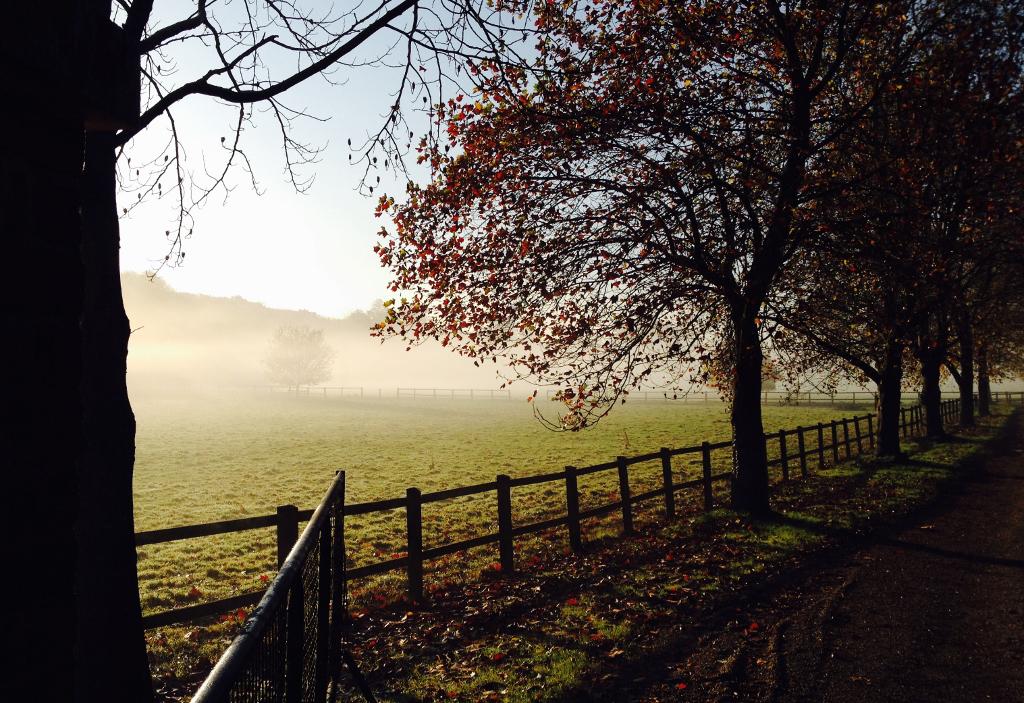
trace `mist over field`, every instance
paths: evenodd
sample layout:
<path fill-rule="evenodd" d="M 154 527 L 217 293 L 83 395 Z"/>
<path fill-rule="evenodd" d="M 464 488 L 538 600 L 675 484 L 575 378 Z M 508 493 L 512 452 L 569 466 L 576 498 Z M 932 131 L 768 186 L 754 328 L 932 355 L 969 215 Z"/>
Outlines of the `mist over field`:
<path fill-rule="evenodd" d="M 128 384 L 134 395 L 145 392 L 199 391 L 268 384 L 264 360 L 274 331 L 285 326 L 323 329 L 327 344 L 335 351 L 331 378 L 322 385 L 392 389 L 396 387 L 497 388 L 502 382 L 494 365 L 482 368 L 431 341 L 407 352 L 405 344 L 395 339 L 383 341 L 370 336 L 370 328 L 384 316 L 381 310 L 358 311 L 340 319 L 321 316 L 312 312 L 275 309 L 237 297 L 225 298 L 176 291 L 160 278 L 151 280 L 141 273 L 123 273 L 122 280 L 124 299 L 132 330 L 128 361 Z"/>

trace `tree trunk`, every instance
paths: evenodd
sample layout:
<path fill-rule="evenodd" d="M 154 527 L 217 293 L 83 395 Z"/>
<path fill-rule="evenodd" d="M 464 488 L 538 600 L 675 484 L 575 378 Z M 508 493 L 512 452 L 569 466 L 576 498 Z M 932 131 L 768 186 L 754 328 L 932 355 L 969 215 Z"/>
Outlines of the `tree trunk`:
<path fill-rule="evenodd" d="M 119 260 L 119 229 L 116 206 L 115 149 L 111 133 L 90 133 L 86 140 L 82 216 L 83 237 L 81 250 L 85 273 L 82 321 L 83 345 L 83 379 L 81 383 L 86 443 L 79 464 L 79 518 L 76 531 L 78 544 L 77 595 L 82 606 L 78 616 L 75 665 L 76 701 L 152 701 L 152 690 L 141 618 L 134 533 L 132 479 L 135 449 L 135 421 L 129 401 L 126 384 L 127 349 L 130 330 L 121 295 Z"/>
<path fill-rule="evenodd" d="M 961 367 L 958 382 L 960 401 L 960 427 L 973 427 L 975 423 L 974 394 L 974 348 L 973 329 L 968 313 L 963 313 L 958 328 L 958 341 L 960 349 Z"/>
<path fill-rule="evenodd" d="M 978 347 L 978 411 L 980 416 L 985 417 L 990 416 L 991 391 L 988 362 L 987 344 L 983 343 Z"/>
<path fill-rule="evenodd" d="M 895 334 L 890 334 L 886 347 L 885 357 L 882 361 L 879 380 L 877 384 L 878 432 L 878 440 L 876 444 L 876 455 L 880 457 L 894 457 L 901 454 L 900 432 L 901 410 L 902 359 L 903 346 Z"/>
<path fill-rule="evenodd" d="M 4 498 L 0 528 L 3 532 L 5 601 L 2 623 L 8 650 L 0 680 L 0 701 L 70 701 L 73 695 L 72 662 L 76 596 L 74 588 L 75 546 L 73 528 L 77 508 L 75 468 L 82 434 L 79 386 L 81 375 L 81 282 L 79 203 L 83 129 L 76 73 L 81 61 L 75 2 L 11 3 L 3 8 L 7 29 L 0 45 L 0 60 L 4 65 L 4 107 L 0 112 L 0 231 L 5 245 L 0 267 L 0 321 L 4 338 L 0 348 L 0 366 L 6 371 L 0 405 L 0 449 Z"/>
<path fill-rule="evenodd" d="M 926 435 L 930 438 L 943 438 L 945 434 L 941 412 L 941 399 L 940 378 L 941 356 L 932 352 L 927 352 L 920 357 L 923 384 L 922 401 L 925 410 L 926 428 Z"/>
<path fill-rule="evenodd" d="M 734 371 L 731 416 L 733 432 L 733 468 L 731 492 L 731 504 L 734 509 L 759 514 L 770 513 L 768 489 L 767 458 L 761 412 L 762 352 L 754 313 L 748 308 L 733 314 L 734 350 Z"/>

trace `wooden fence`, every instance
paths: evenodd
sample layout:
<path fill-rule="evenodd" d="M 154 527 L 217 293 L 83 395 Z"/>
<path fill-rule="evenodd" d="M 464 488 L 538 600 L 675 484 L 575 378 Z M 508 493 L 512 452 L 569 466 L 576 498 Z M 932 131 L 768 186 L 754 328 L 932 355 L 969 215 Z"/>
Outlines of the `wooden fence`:
<path fill-rule="evenodd" d="M 432 399 L 509 400 L 515 397 L 526 398 L 528 394 L 513 396 L 511 389 L 406 387 L 387 388 L 356 386 L 305 386 L 295 387 L 273 386 L 252 386 L 253 390 L 323 398 L 332 397 L 374 399 Z M 876 396 L 875 392 L 864 390 L 851 391 L 822 392 L 814 391 L 762 391 L 761 398 L 763 404 L 798 405 L 825 405 L 875 403 Z M 657 390 L 632 390 L 628 397 L 629 402 L 713 403 L 721 401 L 721 396 L 715 391 L 686 391 L 661 389 Z M 1016 399 L 1024 405 L 1024 391 L 992 391 L 992 401 L 1011 401 Z M 545 389 L 545 397 L 550 400 L 557 391 L 553 389 Z"/>
<path fill-rule="evenodd" d="M 584 548 L 583 520 L 619 512 L 624 535 L 633 530 L 633 507 L 639 503 L 660 498 L 666 518 L 676 514 L 676 496 L 679 491 L 698 490 L 705 511 L 714 508 L 713 484 L 729 480 L 731 472 L 713 473 L 713 453 L 732 448 L 731 440 L 674 449 L 666 448 L 633 457 L 621 456 L 612 461 L 585 467 L 566 466 L 562 471 L 522 477 L 498 475 L 494 481 L 425 493 L 411 486 L 402 497 L 348 505 L 346 517 L 399 509 L 406 511 L 406 550 L 404 556 L 347 570 L 349 581 L 404 569 L 409 596 L 414 602 L 423 600 L 424 565 L 433 559 L 496 543 L 502 572 L 511 573 L 515 568 L 515 538 L 564 526 L 572 551 L 579 552 Z M 777 467 L 784 482 L 796 471 L 805 478 L 813 462 L 819 468 L 836 464 L 874 447 L 878 430 L 873 413 L 764 435 L 766 443 L 772 449 L 769 467 Z M 485 493 L 495 493 L 498 531 L 435 547 L 424 548 L 422 506 Z M 286 505 L 270 515 L 140 532 L 135 537 L 138 546 L 261 528 L 276 528 L 279 567 L 297 539 L 299 522 L 309 520 L 314 511 Z M 565 494 L 565 515 L 516 526 L 512 512 L 512 489 L 548 483 L 562 484 Z M 263 594 L 263 590 L 147 615 L 142 619 L 147 629 L 189 621 L 257 604 Z M 580 477 L 611 471 L 617 472 L 619 500 L 586 510 L 580 510 L 578 482 Z M 630 467 L 649 462 L 660 462 L 662 482 L 658 488 L 633 495 L 631 488 Z M 922 406 L 901 408 L 900 431 L 903 438 L 920 434 L 925 430 Z M 697 478 L 676 482 L 672 459 L 686 455 L 700 455 L 701 475 Z M 959 399 L 942 401 L 943 422 L 954 423 L 959 419 Z M 999 399 L 1008 401 L 1016 397 L 1024 406 L 1024 393 L 1002 394 Z"/>
<path fill-rule="evenodd" d="M 378 388 L 358 386 L 303 386 L 295 387 L 273 386 L 255 386 L 253 389 L 300 396 L 321 397 L 366 398 L 383 399 L 387 398 L 478 399 L 511 399 L 512 395 L 510 389 L 464 388 L 422 388 L 416 387 Z"/>
<path fill-rule="evenodd" d="M 789 392 L 783 391 L 762 391 L 761 400 L 763 404 L 826 404 L 847 403 L 852 404 L 874 402 L 875 395 L 872 391 L 847 391 L 828 393 L 810 391 Z M 701 403 L 721 402 L 721 397 L 716 391 L 688 391 L 659 389 L 661 390 L 632 390 L 627 397 L 629 402 L 656 402 Z M 557 391 L 549 388 L 545 393 L 547 398 L 551 399 Z"/>

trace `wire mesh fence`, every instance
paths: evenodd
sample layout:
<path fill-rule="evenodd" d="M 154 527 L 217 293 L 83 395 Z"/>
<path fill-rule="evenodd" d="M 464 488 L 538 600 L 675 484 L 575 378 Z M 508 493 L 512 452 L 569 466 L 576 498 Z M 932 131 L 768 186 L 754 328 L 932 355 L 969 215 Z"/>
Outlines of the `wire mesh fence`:
<path fill-rule="evenodd" d="M 340 472 L 281 567 L 280 571 L 243 627 L 242 632 L 231 644 L 194 697 L 192 703 L 322 703 L 326 701 L 343 659 L 346 605 L 346 568 L 344 546 L 345 474 Z"/>

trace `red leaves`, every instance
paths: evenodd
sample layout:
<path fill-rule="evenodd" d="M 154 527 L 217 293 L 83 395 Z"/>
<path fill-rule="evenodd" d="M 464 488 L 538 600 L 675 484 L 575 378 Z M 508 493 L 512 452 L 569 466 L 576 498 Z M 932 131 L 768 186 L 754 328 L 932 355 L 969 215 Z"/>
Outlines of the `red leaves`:
<path fill-rule="evenodd" d="M 196 600 L 200 598 L 203 594 L 201 590 L 196 586 L 192 586 L 188 593 L 186 597 L 190 600 Z"/>
<path fill-rule="evenodd" d="M 221 616 L 219 621 L 227 623 L 243 624 L 249 614 L 244 608 L 240 608 L 235 611 Z"/>
<path fill-rule="evenodd" d="M 578 599 L 574 597 L 570 597 L 564 602 L 568 606 L 575 606 L 579 605 L 579 603 Z"/>

